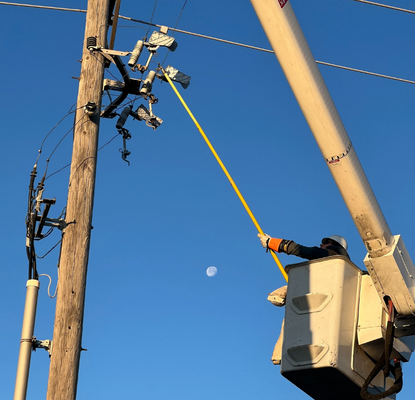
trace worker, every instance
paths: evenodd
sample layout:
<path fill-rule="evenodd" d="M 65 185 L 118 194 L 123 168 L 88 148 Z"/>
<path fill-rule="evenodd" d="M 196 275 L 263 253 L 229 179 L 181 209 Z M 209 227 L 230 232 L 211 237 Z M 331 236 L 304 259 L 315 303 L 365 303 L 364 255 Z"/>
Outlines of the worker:
<path fill-rule="evenodd" d="M 268 250 L 270 249 L 281 253 L 285 253 L 289 255 L 294 255 L 308 260 L 312 260 L 332 256 L 339 255 L 344 256 L 350 259 L 347 250 L 348 247 L 347 242 L 342 236 L 336 235 L 329 236 L 322 239 L 320 246 L 308 247 L 300 245 L 291 240 L 289 240 L 274 238 L 266 234 L 258 234 L 262 246 Z M 274 305 L 280 307 L 285 306 L 287 294 L 287 284 L 269 294 L 267 299 Z M 284 321 L 283 319 L 281 332 L 274 349 L 271 360 L 276 365 L 280 365 L 281 363 Z"/>

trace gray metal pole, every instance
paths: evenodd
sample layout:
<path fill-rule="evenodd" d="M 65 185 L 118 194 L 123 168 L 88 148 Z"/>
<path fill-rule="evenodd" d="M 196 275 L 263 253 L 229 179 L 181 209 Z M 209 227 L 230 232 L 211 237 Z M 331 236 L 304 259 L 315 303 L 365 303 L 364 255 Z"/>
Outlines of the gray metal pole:
<path fill-rule="evenodd" d="M 27 281 L 26 288 L 26 297 L 23 320 L 19 355 L 15 385 L 14 400 L 25 400 L 27 391 L 29 371 L 32 348 L 32 342 L 34 330 L 36 312 L 38 295 L 40 284 L 38 280 L 32 279 Z"/>

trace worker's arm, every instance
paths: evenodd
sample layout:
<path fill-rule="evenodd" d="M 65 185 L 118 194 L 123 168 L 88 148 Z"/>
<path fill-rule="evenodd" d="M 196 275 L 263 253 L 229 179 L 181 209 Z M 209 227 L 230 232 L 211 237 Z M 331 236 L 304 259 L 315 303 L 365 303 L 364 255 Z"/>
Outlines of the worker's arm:
<path fill-rule="evenodd" d="M 318 247 L 309 247 L 303 246 L 298 244 L 293 241 L 282 240 L 280 247 L 280 252 L 283 252 L 289 255 L 293 255 L 309 260 L 317 259 L 327 257 L 331 255 L 329 250 Z"/>
<path fill-rule="evenodd" d="M 329 250 L 323 249 L 319 247 L 308 247 L 300 245 L 291 240 L 289 240 L 274 238 L 266 234 L 264 235 L 258 234 L 262 245 L 265 248 L 273 250 L 280 253 L 285 253 L 289 255 L 293 255 L 310 260 L 326 257 L 333 255 Z"/>

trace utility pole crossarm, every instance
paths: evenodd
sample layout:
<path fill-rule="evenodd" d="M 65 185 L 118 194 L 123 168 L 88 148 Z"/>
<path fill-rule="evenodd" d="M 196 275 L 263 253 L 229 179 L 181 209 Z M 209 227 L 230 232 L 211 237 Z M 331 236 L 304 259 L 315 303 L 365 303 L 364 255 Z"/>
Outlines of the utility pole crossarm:
<path fill-rule="evenodd" d="M 53 343 L 47 394 L 46 400 L 75 400 L 76 396 L 82 337 L 87 270 L 94 197 L 98 137 L 104 70 L 104 57 L 100 54 L 91 54 L 86 45 L 87 37 L 97 37 L 97 44 L 105 48 L 107 35 L 110 0 L 88 0 L 85 34 L 74 130 L 74 138 L 66 217 L 67 226 L 62 243 Z"/>

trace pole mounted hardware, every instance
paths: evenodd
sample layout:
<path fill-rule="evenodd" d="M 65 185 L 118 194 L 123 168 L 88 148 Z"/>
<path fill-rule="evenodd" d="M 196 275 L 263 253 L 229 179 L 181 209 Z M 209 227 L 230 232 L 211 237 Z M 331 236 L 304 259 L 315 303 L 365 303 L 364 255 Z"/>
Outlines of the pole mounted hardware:
<path fill-rule="evenodd" d="M 116 127 L 119 133 L 122 135 L 123 139 L 123 148 L 118 149 L 120 150 L 122 159 L 128 163 L 128 166 L 130 166 L 130 162 L 126 158 L 132 153 L 126 149 L 126 140 L 127 140 L 131 139 L 131 135 L 128 130 L 123 128 L 124 125 L 132 110 L 132 106 L 128 106 L 123 109 L 123 110 L 116 124 Z"/>
<path fill-rule="evenodd" d="M 188 89 L 187 88 L 190 84 L 191 77 L 181 72 L 173 67 L 169 65 L 164 69 L 164 73 L 160 74 L 157 74 L 157 78 L 165 82 L 168 82 L 164 74 L 167 74 L 171 81 L 175 82 L 180 83 L 183 88 L 184 89 Z M 160 66 L 157 70 L 158 71 L 162 71 L 161 67 Z"/>
<path fill-rule="evenodd" d="M 126 162 L 128 163 L 128 166 L 130 166 L 130 163 L 127 159 L 127 157 L 132 153 L 126 149 L 126 140 L 127 140 L 131 139 L 131 135 L 127 129 L 121 128 L 117 131 L 122 135 L 123 139 L 123 148 L 120 148 L 119 150 L 121 154 L 121 158 Z"/>
<path fill-rule="evenodd" d="M 168 27 L 161 27 L 160 32 L 154 31 L 148 41 L 139 40 L 136 44 L 134 48 L 129 61 L 128 64 L 133 71 L 137 71 L 144 73 L 148 68 L 151 61 L 153 57 L 157 52 L 160 47 L 165 47 L 171 51 L 175 51 L 178 45 L 174 38 L 167 35 Z M 140 56 L 144 47 L 146 47 L 150 54 L 149 55 L 145 65 L 137 64 L 138 59 Z"/>
<path fill-rule="evenodd" d="M 169 65 L 163 72 L 163 74 L 157 73 L 163 70 L 159 64 L 157 70 L 149 70 L 145 79 L 131 79 L 129 72 L 139 71 L 143 73 L 148 70 L 151 60 L 160 47 L 164 47 L 171 51 L 175 51 L 178 45 L 175 38 L 167 35 L 168 28 L 163 26 L 159 32 L 154 30 L 147 42 L 146 37 L 137 41 L 132 51 L 124 51 L 114 50 L 112 45 L 109 49 L 97 45 L 97 37 L 93 36 L 86 38 L 86 47 L 91 53 L 96 52 L 102 54 L 105 58 L 116 66 L 124 82 L 108 79 L 103 80 L 103 91 L 107 91 L 111 103 L 99 114 L 103 118 L 112 118 L 119 116 L 116 125 L 118 132 L 123 138 L 123 147 L 119 149 L 122 159 L 130 165 L 127 158 L 131 153 L 127 148 L 126 141 L 131 139 L 131 133 L 123 127 L 127 119 L 130 115 L 135 119 L 146 122 L 146 125 L 150 127 L 154 130 L 162 124 L 162 119 L 153 114 L 153 104 L 157 104 L 158 100 L 152 92 L 154 80 L 157 78 L 167 82 L 165 75 L 169 76 L 171 80 L 181 84 L 185 90 L 190 84 L 190 76 L 186 75 Z M 129 94 L 142 97 L 149 102 L 148 108 L 142 104 L 133 112 L 132 105 L 124 107 L 120 115 L 117 110 Z M 137 63 L 145 47 L 149 53 L 145 66 Z M 127 71 L 126 67 L 120 58 L 130 54 L 128 65 L 131 69 Z M 121 93 L 113 100 L 111 97 L 110 91 L 116 91 Z M 89 111 L 88 104 L 84 108 L 85 113 L 93 113 L 95 109 Z"/>
<path fill-rule="evenodd" d="M 149 110 L 142 104 L 138 107 L 136 111 L 132 111 L 132 106 L 126 106 L 123 110 L 117 122 L 116 127 L 119 131 L 124 125 L 127 119 L 131 115 L 135 119 L 141 121 L 145 121 L 147 126 L 151 127 L 154 130 L 162 124 L 163 120 L 152 113 L 152 104 L 157 103 L 158 99 L 154 98 L 149 99 Z"/>
<path fill-rule="evenodd" d="M 91 52 L 95 51 L 100 52 L 110 61 L 115 64 L 114 56 L 124 57 L 123 56 L 131 55 L 128 65 L 133 68 L 138 60 L 144 47 L 146 47 L 150 53 L 149 57 L 144 67 L 139 66 L 137 69 L 142 72 L 146 70 L 153 56 L 160 47 L 166 47 L 171 51 L 175 51 L 178 45 L 174 37 L 171 37 L 163 33 L 155 31 L 147 42 L 140 40 L 137 42 L 132 52 L 128 51 L 119 51 L 111 49 L 107 49 L 101 46 L 97 46 L 97 37 L 88 37 L 86 41 L 86 47 Z"/>
<path fill-rule="evenodd" d="M 37 340 L 36 337 L 33 337 L 32 339 L 32 343 L 33 351 L 36 351 L 37 348 L 42 348 L 49 352 L 49 357 L 51 357 L 52 353 L 53 341 L 51 340 Z"/>
<path fill-rule="evenodd" d="M 64 230 L 68 224 L 66 223 L 65 219 L 60 218 L 58 219 L 48 218 L 48 214 L 52 205 L 56 203 L 56 198 L 48 199 L 44 198 L 46 199 L 41 199 L 40 203 L 46 204 L 44 210 L 42 214 L 36 214 L 35 222 L 39 222 L 39 224 L 34 237 L 37 239 L 41 239 L 45 237 L 42 233 L 43 227 L 48 226 L 48 227 L 57 228 L 61 231 L 65 231 Z"/>
<path fill-rule="evenodd" d="M 93 101 L 89 101 L 84 107 L 84 113 L 89 116 L 91 117 L 92 116 L 97 112 L 97 104 L 94 102 Z"/>
<path fill-rule="evenodd" d="M 132 109 L 132 105 L 128 106 L 126 106 L 123 110 L 116 124 L 116 126 L 117 130 L 120 130 L 124 125 Z"/>
<path fill-rule="evenodd" d="M 139 40 L 136 44 L 131 54 L 128 64 L 130 67 L 134 68 L 139 58 L 144 47 L 144 42 L 143 40 Z"/>
<path fill-rule="evenodd" d="M 43 218 L 43 223 L 42 227 L 44 226 L 48 226 L 54 228 L 56 228 L 63 232 L 68 225 L 70 225 L 70 223 L 68 223 L 63 219 Z M 41 233 L 41 228 L 39 231 L 40 226 L 39 226 L 35 237 L 38 238 L 43 238 L 43 236 Z M 44 216 L 37 216 L 37 220 L 42 220 L 40 219 Z"/>
<path fill-rule="evenodd" d="M 121 91 L 121 94 L 105 108 L 105 110 L 101 112 L 101 118 L 113 118 L 117 115 L 114 111 L 127 97 L 131 90 L 132 85 L 131 83 L 131 79 L 125 67 L 120 58 L 117 54 L 114 58 L 115 64 L 124 80 L 124 84 Z"/>
<path fill-rule="evenodd" d="M 152 103 L 150 100 L 149 105 L 149 109 L 148 109 L 143 105 L 141 104 L 137 109 L 135 114 L 136 114 L 135 118 L 139 120 L 144 120 L 146 121 L 146 125 L 150 127 L 154 130 L 156 130 L 156 128 L 160 126 L 163 121 L 163 120 L 153 114 L 152 109 Z"/>
<path fill-rule="evenodd" d="M 158 101 L 151 92 L 153 83 L 155 78 L 166 81 L 164 76 L 150 70 L 145 80 L 139 79 L 132 79 L 121 60 L 122 56 L 131 55 L 128 64 L 132 71 L 138 70 L 142 73 L 147 70 L 154 55 L 160 47 L 164 47 L 171 51 L 175 51 L 178 45 L 175 38 L 167 35 L 168 27 L 161 27 L 160 32 L 154 31 L 148 40 L 139 40 L 132 51 L 120 51 L 111 49 L 107 49 L 97 45 L 97 37 L 91 36 L 86 39 L 86 47 L 91 52 L 98 52 L 117 67 L 124 82 L 120 82 L 104 79 L 103 90 L 114 90 L 122 93 L 106 107 L 101 113 L 101 117 L 106 118 L 113 118 L 118 114 L 114 111 L 119 107 L 129 94 L 142 96 L 146 101 L 149 97 L 153 104 Z M 185 88 L 189 86 L 191 78 L 170 66 L 165 71 L 170 75 L 172 80 L 178 82 Z M 145 46 L 150 53 L 145 66 L 136 64 L 143 50 Z M 150 126 L 154 128 L 155 124 L 151 123 Z M 152 117 L 151 109 L 149 115 Z M 158 120 L 153 118 L 153 122 Z M 149 119 L 150 118 L 146 118 L 146 123 Z"/>

